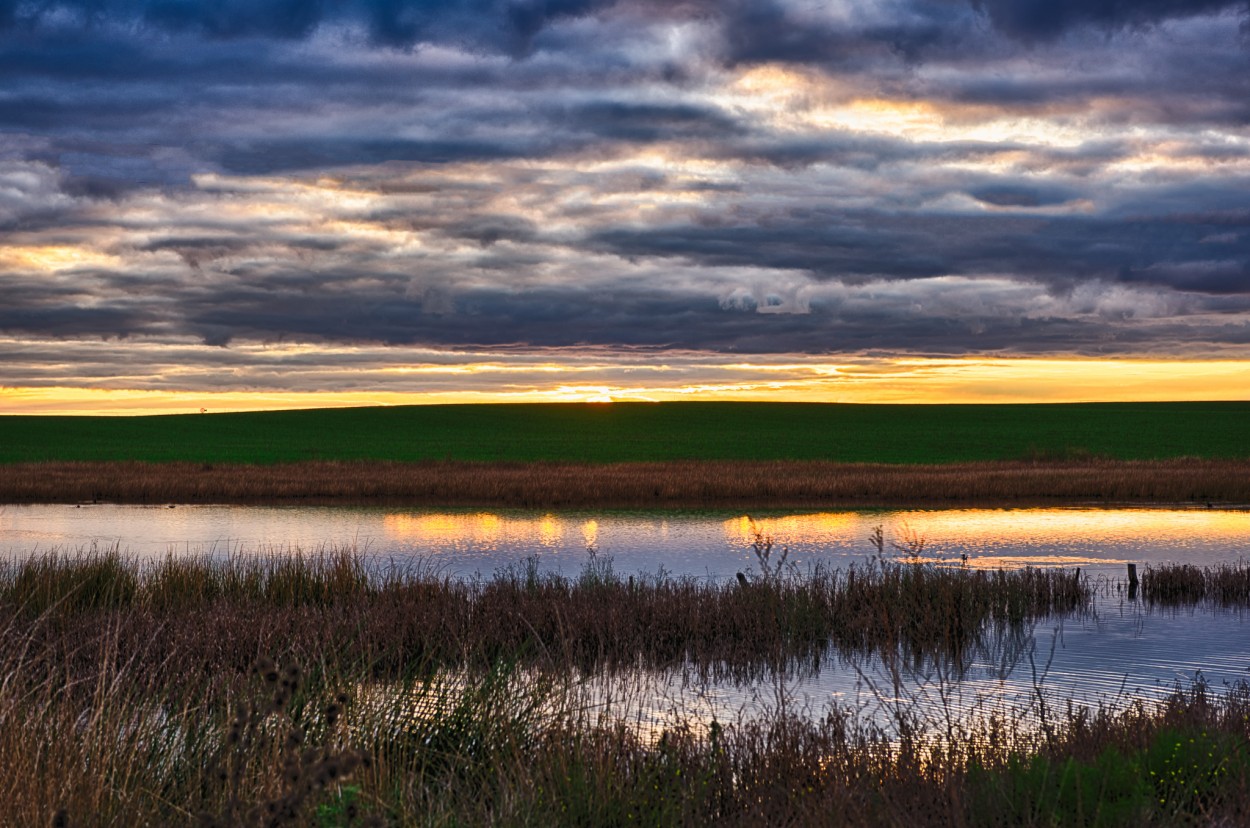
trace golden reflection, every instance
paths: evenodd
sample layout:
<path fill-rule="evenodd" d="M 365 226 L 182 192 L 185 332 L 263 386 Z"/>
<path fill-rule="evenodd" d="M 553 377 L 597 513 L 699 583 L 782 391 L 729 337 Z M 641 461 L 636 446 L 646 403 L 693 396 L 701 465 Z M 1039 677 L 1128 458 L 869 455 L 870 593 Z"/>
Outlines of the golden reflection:
<path fill-rule="evenodd" d="M 748 546 L 756 540 L 757 535 L 784 544 L 810 543 L 815 544 L 838 538 L 852 538 L 864 523 L 862 514 L 848 513 L 826 513 L 756 518 L 746 515 L 726 520 L 723 524 L 726 540 L 736 546 Z"/>
<path fill-rule="evenodd" d="M 598 548 L 598 540 L 599 524 L 597 520 L 591 519 L 584 522 L 582 526 L 582 531 L 584 543 L 587 548 Z"/>
<path fill-rule="evenodd" d="M 412 515 L 399 513 L 384 515 L 383 520 L 384 531 L 388 538 L 410 540 L 440 544 L 470 541 L 481 544 L 495 544 L 504 538 L 504 521 L 499 516 L 489 513 L 465 514 L 434 514 Z M 513 529 L 513 521 L 509 519 L 509 529 Z"/>
<path fill-rule="evenodd" d="M 549 514 L 538 517 L 502 516 L 492 513 L 477 513 L 387 514 L 382 517 L 383 533 L 388 539 L 435 546 L 452 546 L 465 543 L 486 547 L 497 547 L 511 543 L 537 543 L 545 547 L 557 548 L 562 545 L 566 530 L 565 521 L 556 515 Z M 591 521 L 582 527 L 583 536 L 592 532 L 597 539 L 598 523 Z"/>
<path fill-rule="evenodd" d="M 881 526 L 885 553 L 900 560 L 961 562 L 957 556 L 966 550 L 968 567 L 993 569 L 1026 566 L 1073 566 L 1117 564 L 1125 561 L 1101 553 L 1129 548 L 1136 544 L 1170 547 L 1182 556 L 1187 548 L 1223 542 L 1239 546 L 1250 533 L 1250 512 L 1197 509 L 1127 509 L 1113 510 L 1059 508 L 1018 510 L 984 510 L 976 509 L 899 512 L 882 515 L 861 512 L 827 513 L 757 518 L 743 515 L 721 522 L 726 545 L 746 549 L 761 536 L 776 544 L 813 550 L 835 546 L 867 553 L 874 551 L 870 538 L 877 526 Z M 1002 554 L 1005 547 L 1037 548 L 1039 554 L 1019 555 Z M 909 556 L 910 550 L 920 550 L 917 556 Z"/>
<path fill-rule="evenodd" d="M 553 515 L 549 514 L 544 516 L 538 523 L 538 536 L 540 543 L 544 546 L 555 546 L 559 544 L 562 539 L 563 533 L 563 529 L 561 521 Z"/>
<path fill-rule="evenodd" d="M 1096 558 L 1084 556 L 1040 555 L 1036 556 L 970 556 L 966 562 L 957 559 L 942 561 L 947 566 L 963 566 L 968 568 L 981 570 L 1018 569 L 1028 567 L 1045 568 L 1049 567 L 1070 568 L 1089 566 L 1121 565 L 1129 561 L 1113 558 Z"/>
<path fill-rule="evenodd" d="M 1250 512 L 1187 510 L 1124 509 L 1120 510 L 1075 509 L 985 510 L 971 509 L 929 512 L 913 512 L 905 515 L 909 528 L 930 544 L 981 539 L 998 544 L 1032 542 L 1103 545 L 1139 536 L 1182 549 L 1188 540 L 1208 542 L 1216 538 L 1243 538 L 1250 534 Z"/>

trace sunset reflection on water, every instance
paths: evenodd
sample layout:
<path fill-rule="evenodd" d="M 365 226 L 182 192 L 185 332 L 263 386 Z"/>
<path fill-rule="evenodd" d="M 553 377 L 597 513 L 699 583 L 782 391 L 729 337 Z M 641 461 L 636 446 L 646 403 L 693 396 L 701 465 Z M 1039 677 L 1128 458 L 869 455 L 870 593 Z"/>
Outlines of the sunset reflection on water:
<path fill-rule="evenodd" d="M 451 574 L 486 573 L 536 556 L 544 567 L 572 574 L 585 562 L 591 549 L 622 573 L 655 572 L 725 579 L 760 565 L 752 546 L 758 540 L 787 549 L 787 560 L 800 568 L 820 561 L 834 565 L 868 559 L 878 552 L 869 540 L 879 525 L 885 556 L 907 561 L 909 551 L 919 551 L 918 560 L 979 568 L 1035 566 L 1093 567 L 1122 573 L 1124 561 L 1146 564 L 1179 561 L 1204 565 L 1250 559 L 1250 511 L 1207 509 L 999 509 L 836 511 L 802 513 L 548 512 L 310 507 L 185 506 L 174 509 L 100 504 L 82 508 L 59 506 L 11 506 L 0 509 L 0 552 L 14 556 L 115 545 L 126 554 L 141 557 L 202 553 L 350 549 L 389 560 L 429 559 Z"/>

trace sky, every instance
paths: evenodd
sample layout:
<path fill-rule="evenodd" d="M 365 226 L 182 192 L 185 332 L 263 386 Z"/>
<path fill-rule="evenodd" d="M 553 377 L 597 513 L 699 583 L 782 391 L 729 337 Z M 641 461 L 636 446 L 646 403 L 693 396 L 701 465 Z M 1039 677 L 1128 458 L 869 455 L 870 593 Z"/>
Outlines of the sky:
<path fill-rule="evenodd" d="M 729 399 L 920 402 L 992 402 L 1106 399 L 1245 399 L 1250 385 L 1250 1 L 1214 0 L 212 0 L 0 0 L 0 413 L 131 413 L 417 402 Z"/>

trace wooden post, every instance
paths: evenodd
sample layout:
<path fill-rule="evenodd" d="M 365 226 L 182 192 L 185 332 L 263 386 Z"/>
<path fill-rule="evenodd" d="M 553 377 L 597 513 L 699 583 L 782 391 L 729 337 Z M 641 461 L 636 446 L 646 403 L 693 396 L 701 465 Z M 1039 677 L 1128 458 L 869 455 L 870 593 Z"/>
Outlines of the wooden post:
<path fill-rule="evenodd" d="M 1129 587 L 1129 600 L 1136 600 L 1139 583 L 1137 573 L 1137 567 L 1135 563 L 1128 563 L 1127 568 Z"/>

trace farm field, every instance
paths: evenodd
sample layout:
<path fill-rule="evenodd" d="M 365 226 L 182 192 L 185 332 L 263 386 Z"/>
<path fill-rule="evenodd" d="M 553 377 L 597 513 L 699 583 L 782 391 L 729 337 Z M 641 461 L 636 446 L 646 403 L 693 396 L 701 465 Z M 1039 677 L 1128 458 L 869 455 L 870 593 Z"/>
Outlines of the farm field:
<path fill-rule="evenodd" d="M 935 464 L 998 460 L 1244 458 L 1250 455 L 1250 402 L 1003 405 L 860 405 L 716 402 L 412 406 L 133 417 L 8 416 L 0 418 L 0 463 L 63 461 L 122 461 L 269 464 L 314 460 L 469 461 L 605 463 L 700 460 L 807 460 L 893 464 Z"/>

